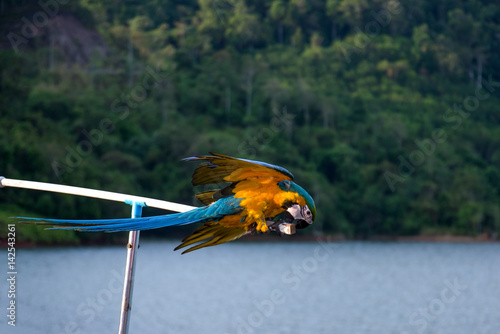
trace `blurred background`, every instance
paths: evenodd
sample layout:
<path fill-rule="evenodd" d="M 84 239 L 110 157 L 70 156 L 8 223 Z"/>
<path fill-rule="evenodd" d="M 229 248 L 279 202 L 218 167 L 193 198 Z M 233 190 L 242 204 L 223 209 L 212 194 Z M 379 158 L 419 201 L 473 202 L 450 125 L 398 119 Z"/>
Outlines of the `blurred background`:
<path fill-rule="evenodd" d="M 497 241 L 500 223 L 500 5 L 493 1 L 330 0 L 326 1 L 160 0 L 128 1 L 0 0 L 0 176 L 93 188 L 198 205 L 192 196 L 205 188 L 192 189 L 190 180 L 196 164 L 180 161 L 183 157 L 214 152 L 285 166 L 315 199 L 319 215 L 313 226 L 279 242 L 261 236 L 205 249 L 183 256 L 171 250 L 194 229 L 193 225 L 141 232 L 130 333 L 262 333 L 499 334 L 500 242 L 432 243 L 423 241 Z M 2 322 L 2 333 L 114 333 L 118 325 L 127 233 L 79 233 L 71 231 L 45 231 L 42 226 L 16 225 L 16 328 Z M 0 242 L 5 244 L 10 216 L 81 219 L 130 217 L 130 206 L 118 203 L 23 189 L 0 189 Z M 0 283 L 1 295 L 9 290 L 6 264 Z M 164 214 L 164 211 L 145 208 L 144 215 Z M 323 243 L 324 239 L 350 241 Z"/>
<path fill-rule="evenodd" d="M 0 1 L 0 46 L 0 174 L 6 177 L 65 184 L 127 193 L 197 205 L 190 180 L 194 165 L 179 160 L 185 157 L 210 151 L 282 165 L 294 173 L 297 182 L 309 191 L 317 202 L 318 220 L 308 233 L 327 234 L 360 239 L 381 237 L 453 235 L 496 240 L 500 227 L 500 6 L 490 1 L 362 1 L 358 0 L 284 1 L 203 0 L 195 1 Z M 0 190 L 0 222 L 5 225 L 9 216 L 16 215 L 61 218 L 113 218 L 129 216 L 129 207 L 109 202 L 19 189 Z M 53 243 L 105 242 L 118 237 L 114 235 L 41 232 L 41 228 L 25 226 L 17 232 L 18 241 Z M 176 231 L 166 229 L 151 232 L 154 236 L 172 235 Z M 146 215 L 162 213 L 147 209 Z"/>

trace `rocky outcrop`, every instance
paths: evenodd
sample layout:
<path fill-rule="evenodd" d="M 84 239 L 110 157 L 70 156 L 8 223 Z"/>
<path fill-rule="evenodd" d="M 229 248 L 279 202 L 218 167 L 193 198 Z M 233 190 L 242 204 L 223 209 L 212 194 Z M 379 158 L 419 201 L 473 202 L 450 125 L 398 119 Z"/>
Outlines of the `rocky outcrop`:
<path fill-rule="evenodd" d="M 19 21 L 10 22 L 9 26 L 5 35 L 6 39 L 1 44 L 2 49 L 12 48 L 15 52 L 21 52 L 43 48 L 49 48 L 51 55 L 56 54 L 57 64 L 62 62 L 68 65 L 80 65 L 85 66 L 95 56 L 105 58 L 109 50 L 109 47 L 103 37 L 96 31 L 85 27 L 75 16 L 68 14 L 63 14 L 55 15 L 51 18 L 46 15 L 47 20 L 39 20 L 41 16 L 36 14 L 23 16 Z M 54 56 L 51 57 L 51 61 L 54 61 Z"/>

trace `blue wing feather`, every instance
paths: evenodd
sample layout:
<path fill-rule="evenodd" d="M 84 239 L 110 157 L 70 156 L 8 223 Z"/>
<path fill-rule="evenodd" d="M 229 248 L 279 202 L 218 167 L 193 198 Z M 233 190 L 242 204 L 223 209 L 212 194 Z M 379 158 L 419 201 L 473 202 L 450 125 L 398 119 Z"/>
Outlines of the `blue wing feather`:
<path fill-rule="evenodd" d="M 246 159 L 238 158 L 240 160 L 259 165 L 275 170 L 279 172 L 293 180 L 294 178 L 293 174 L 286 169 L 280 166 L 274 165 L 269 163 L 258 161 Z"/>
<path fill-rule="evenodd" d="M 217 221 L 226 215 L 234 214 L 243 211 L 240 205 L 241 199 L 232 197 L 223 198 L 208 206 L 197 208 L 187 212 L 167 215 L 148 217 L 117 219 L 89 220 L 73 220 L 51 219 L 23 217 L 14 217 L 29 222 L 54 225 L 51 229 L 62 229 L 86 231 L 102 231 L 111 232 L 155 229 L 170 226 L 174 226 L 202 222 Z"/>

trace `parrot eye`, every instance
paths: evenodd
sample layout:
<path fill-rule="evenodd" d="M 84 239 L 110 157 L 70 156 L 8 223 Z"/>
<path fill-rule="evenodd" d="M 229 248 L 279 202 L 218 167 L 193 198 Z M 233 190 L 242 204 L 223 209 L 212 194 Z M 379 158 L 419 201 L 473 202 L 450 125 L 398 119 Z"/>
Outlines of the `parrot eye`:
<path fill-rule="evenodd" d="M 310 209 L 306 206 L 303 208 L 303 212 L 304 218 L 310 218 L 312 215 L 312 213 Z"/>
<path fill-rule="evenodd" d="M 284 187 L 284 189 L 288 191 L 289 189 L 290 191 L 291 186 L 289 181 L 283 181 L 279 183 Z"/>

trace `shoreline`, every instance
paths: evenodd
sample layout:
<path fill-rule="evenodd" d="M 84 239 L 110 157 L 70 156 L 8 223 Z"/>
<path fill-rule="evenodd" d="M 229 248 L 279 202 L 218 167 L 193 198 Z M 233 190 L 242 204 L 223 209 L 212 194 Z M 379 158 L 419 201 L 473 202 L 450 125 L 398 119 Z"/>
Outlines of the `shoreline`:
<path fill-rule="evenodd" d="M 328 242 L 411 242 L 434 243 L 493 243 L 500 242 L 500 239 L 490 237 L 485 234 L 473 237 L 469 236 L 445 235 L 427 235 L 405 236 L 389 236 L 379 235 L 362 238 L 349 238 L 342 235 L 325 235 L 303 235 L 285 236 L 281 237 L 277 235 L 254 235 L 239 239 L 238 242 L 311 242 L 315 241 Z M 89 242 L 85 242 L 77 243 L 73 242 L 61 243 L 54 243 L 16 242 L 16 248 L 58 247 L 71 247 L 80 246 L 84 247 L 91 246 L 104 246 L 127 245 L 128 239 L 126 238 L 111 240 L 96 240 Z M 144 238 L 141 240 L 177 240 L 180 242 L 181 238 Z M 8 248 L 7 240 L 0 240 L 0 248 Z"/>
<path fill-rule="evenodd" d="M 452 243 L 489 243 L 500 242 L 500 239 L 491 237 L 485 234 L 483 234 L 476 236 L 468 236 L 450 235 L 446 234 L 442 235 L 426 235 L 404 236 L 396 236 L 376 235 L 364 238 L 358 237 L 346 237 L 342 235 L 328 235 L 314 235 L 294 236 L 288 237 L 254 235 L 240 240 L 243 241 L 250 242 L 267 241 L 282 240 L 286 242 L 290 241 L 309 242 L 313 241 L 334 242 L 386 242 L 419 242 Z"/>

